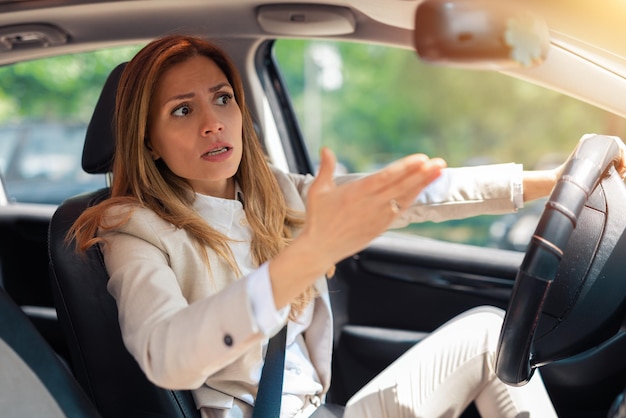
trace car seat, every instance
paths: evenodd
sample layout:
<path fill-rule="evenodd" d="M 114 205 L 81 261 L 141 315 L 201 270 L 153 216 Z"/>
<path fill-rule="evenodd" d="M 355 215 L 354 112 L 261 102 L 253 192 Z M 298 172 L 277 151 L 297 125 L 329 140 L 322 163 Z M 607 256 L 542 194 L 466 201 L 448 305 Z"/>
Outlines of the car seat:
<path fill-rule="evenodd" d="M 65 365 L 36 329 L 30 320 L 0 286 L 0 371 L 0 414 L 5 417 L 18 418 L 44 417 L 51 418 L 98 418 L 99 414 Z"/>
<path fill-rule="evenodd" d="M 104 418 L 200 417 L 190 392 L 167 390 L 156 386 L 148 380 L 138 364 L 124 346 L 119 326 L 116 302 L 106 289 L 108 275 L 98 246 L 91 247 L 85 254 L 75 253 L 73 243 L 66 243 L 65 238 L 68 230 L 79 215 L 87 208 L 95 204 L 109 195 L 109 188 L 104 189 L 70 198 L 60 205 L 51 219 L 49 230 L 50 278 L 60 323 L 69 346 L 71 366 L 77 380 L 87 393 Z M 112 126 L 117 85 L 125 64 L 120 64 L 111 72 L 104 86 L 87 129 L 82 161 L 83 169 L 90 174 L 110 173 L 114 149 L 114 136 Z"/>

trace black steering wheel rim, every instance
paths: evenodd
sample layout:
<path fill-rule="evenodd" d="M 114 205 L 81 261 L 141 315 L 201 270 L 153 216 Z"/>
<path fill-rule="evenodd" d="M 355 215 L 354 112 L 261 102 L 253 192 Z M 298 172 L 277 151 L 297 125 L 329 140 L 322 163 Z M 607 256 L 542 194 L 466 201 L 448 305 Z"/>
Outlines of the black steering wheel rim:
<path fill-rule="evenodd" d="M 523 385 L 529 381 L 537 365 L 533 349 L 536 330 L 541 317 L 543 307 L 556 275 L 567 244 L 576 226 L 583 207 L 593 192 L 619 156 L 618 138 L 599 135 L 586 135 L 579 143 L 574 153 L 570 156 L 550 196 L 531 241 L 528 246 L 524 259 L 519 269 L 501 332 L 496 359 L 496 374 L 505 383 L 516 386 Z"/>

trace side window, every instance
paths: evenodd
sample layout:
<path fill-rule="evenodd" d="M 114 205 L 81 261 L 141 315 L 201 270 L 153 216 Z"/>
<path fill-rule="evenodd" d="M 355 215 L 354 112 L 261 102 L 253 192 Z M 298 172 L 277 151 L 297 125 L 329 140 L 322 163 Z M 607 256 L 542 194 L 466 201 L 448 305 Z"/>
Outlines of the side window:
<path fill-rule="evenodd" d="M 132 46 L 42 59 L 6 66 L 0 68 L 0 170 L 8 201 L 15 202 L 58 204 L 72 195 L 104 187 L 106 183 L 104 175 L 91 175 L 83 172 L 81 165 L 82 151 L 86 129 L 102 87 L 109 73 L 117 64 L 131 58 L 140 46 Z"/>
<path fill-rule="evenodd" d="M 623 119 L 569 97 L 496 72 L 465 70 L 432 66 L 422 63 L 413 51 L 377 45 L 321 41 L 279 40 L 274 43 L 274 57 L 286 83 L 311 160 L 317 162 L 320 146 L 327 146 L 336 152 L 342 172 L 371 172 L 404 155 L 417 152 L 443 157 L 450 167 L 509 162 L 523 163 L 528 169 L 551 168 L 564 161 L 583 134 L 593 132 L 622 136 L 626 126 Z M 528 204 L 517 213 L 503 216 L 481 216 L 463 220 L 412 225 L 401 232 L 468 244 L 520 250 L 525 249 L 543 208 L 544 200 Z"/>

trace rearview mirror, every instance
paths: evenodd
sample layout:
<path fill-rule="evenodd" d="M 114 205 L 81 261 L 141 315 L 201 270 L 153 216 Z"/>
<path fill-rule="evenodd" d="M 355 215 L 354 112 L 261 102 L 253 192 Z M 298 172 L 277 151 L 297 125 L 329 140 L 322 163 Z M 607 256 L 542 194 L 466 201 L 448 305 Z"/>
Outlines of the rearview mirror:
<path fill-rule="evenodd" d="M 417 7 L 415 15 L 414 43 L 418 56 L 427 62 L 437 64 L 469 68 L 499 70 L 509 68 L 535 66 L 544 61 L 548 52 L 550 40 L 549 31 L 545 21 L 519 5 L 502 0 L 423 0 Z"/>

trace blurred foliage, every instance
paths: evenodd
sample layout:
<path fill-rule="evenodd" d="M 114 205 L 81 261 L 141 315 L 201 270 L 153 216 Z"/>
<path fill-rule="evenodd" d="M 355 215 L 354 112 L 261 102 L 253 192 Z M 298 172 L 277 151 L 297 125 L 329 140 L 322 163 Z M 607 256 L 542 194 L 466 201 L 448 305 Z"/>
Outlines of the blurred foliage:
<path fill-rule="evenodd" d="M 111 70 L 120 63 L 129 59 L 138 51 L 139 46 L 125 46 L 105 50 L 39 59 L 0 67 L 0 165 L 2 185 L 9 201 L 56 204 L 73 195 L 102 187 L 105 183 L 104 176 L 87 175 L 81 168 L 81 156 L 85 131 L 104 83 Z"/>
<path fill-rule="evenodd" d="M 275 55 L 289 89 L 301 125 L 307 126 L 307 99 L 311 89 L 318 95 L 321 112 L 317 121 L 323 145 L 329 146 L 349 164 L 359 171 L 388 162 L 407 153 L 420 152 L 445 158 L 451 166 L 464 165 L 471 161 L 518 162 L 534 166 L 553 153 L 567 155 L 583 134 L 592 132 L 616 135 L 624 134 L 624 121 L 600 109 L 559 93 L 497 72 L 438 67 L 422 63 L 413 51 L 366 44 L 342 43 L 326 43 L 325 51 L 330 55 L 336 53 L 340 56 L 343 82 L 340 88 L 328 90 L 323 87 L 323 65 L 310 58 L 311 50 L 319 46 L 320 42 L 297 40 L 281 40 L 276 42 Z"/>
<path fill-rule="evenodd" d="M 36 120 L 61 120 L 69 122 L 88 122 L 102 87 L 110 71 L 118 64 L 131 58 L 138 50 L 140 46 L 127 46 L 98 51 L 59 56 L 0 67 L 0 123 L 15 122 L 25 119 Z"/>
<path fill-rule="evenodd" d="M 410 153 L 419 152 L 442 157 L 452 166 L 505 162 L 523 163 L 526 168 L 552 167 L 564 161 L 583 134 L 592 132 L 624 137 L 625 125 L 623 119 L 588 104 L 548 89 L 493 71 L 466 70 L 428 65 L 420 61 L 412 50 L 397 49 L 381 45 L 295 40 L 280 40 L 275 43 L 274 53 L 290 93 L 312 160 L 316 162 L 319 146 L 329 146 L 349 171 L 365 172 L 380 168 L 394 159 Z M 436 224 L 411 225 L 406 231 L 437 238 L 480 245 L 500 245 L 492 227 L 499 217 L 483 216 L 470 219 Z M 327 78 L 336 81 L 329 88 Z"/>

